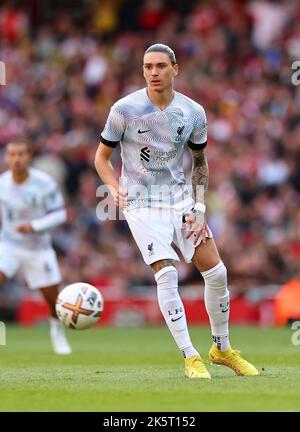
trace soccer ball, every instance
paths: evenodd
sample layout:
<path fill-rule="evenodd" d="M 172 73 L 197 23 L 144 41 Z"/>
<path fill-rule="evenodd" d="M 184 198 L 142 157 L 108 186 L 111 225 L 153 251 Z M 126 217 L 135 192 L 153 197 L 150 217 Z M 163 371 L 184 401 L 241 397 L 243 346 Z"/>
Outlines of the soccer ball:
<path fill-rule="evenodd" d="M 80 282 L 78 283 L 74 283 L 67 286 L 59 293 L 56 303 L 56 312 L 59 319 L 69 328 L 79 330 L 86 329 L 92 326 L 100 319 L 103 309 L 104 304 L 102 295 L 101 295 L 100 291 L 93 286 L 87 283 Z"/>

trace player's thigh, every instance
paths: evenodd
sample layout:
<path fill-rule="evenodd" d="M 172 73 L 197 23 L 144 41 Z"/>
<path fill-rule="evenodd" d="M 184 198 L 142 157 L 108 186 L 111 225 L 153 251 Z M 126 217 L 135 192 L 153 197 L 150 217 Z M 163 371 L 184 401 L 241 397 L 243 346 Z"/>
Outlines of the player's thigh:
<path fill-rule="evenodd" d="M 195 248 L 195 252 L 192 259 L 193 263 L 200 272 L 205 272 L 217 265 L 221 260 L 217 247 L 213 238 L 207 238 L 205 243 L 202 242 Z"/>
<path fill-rule="evenodd" d="M 15 275 L 19 268 L 20 264 L 20 262 L 14 248 L 13 248 L 9 245 L 4 243 L 0 243 L 0 283 L 4 283 L 6 280 L 11 278 Z"/>
<path fill-rule="evenodd" d="M 173 266 L 175 267 L 173 260 L 169 259 L 164 259 L 155 262 L 151 264 L 151 267 L 154 273 L 156 273 L 166 267 Z"/>
<path fill-rule="evenodd" d="M 174 242 L 181 252 L 183 257 L 187 263 L 192 262 L 194 255 L 195 257 L 195 252 L 198 246 L 202 244 L 202 239 L 200 236 L 195 246 L 194 243 L 194 234 L 187 239 L 186 237 L 189 231 L 183 229 L 183 220 L 182 213 L 178 211 L 175 211 L 172 218 L 174 226 L 175 231 L 174 232 Z M 211 239 L 213 235 L 209 227 L 207 225 L 206 234 L 206 240 Z M 185 211 L 190 210 L 187 207 Z"/>
<path fill-rule="evenodd" d="M 49 248 L 45 250 L 35 251 L 26 251 L 26 254 L 22 253 L 21 260 L 21 267 L 26 281 L 30 289 L 39 289 L 53 286 L 61 284 L 61 276 L 55 251 L 51 248 Z"/>
<path fill-rule="evenodd" d="M 136 243 L 140 250 L 146 264 L 149 265 L 161 260 L 179 260 L 179 258 L 172 246 L 174 228 L 171 220 L 168 216 L 167 211 L 163 216 L 158 209 L 139 208 L 124 212 L 124 214 Z"/>

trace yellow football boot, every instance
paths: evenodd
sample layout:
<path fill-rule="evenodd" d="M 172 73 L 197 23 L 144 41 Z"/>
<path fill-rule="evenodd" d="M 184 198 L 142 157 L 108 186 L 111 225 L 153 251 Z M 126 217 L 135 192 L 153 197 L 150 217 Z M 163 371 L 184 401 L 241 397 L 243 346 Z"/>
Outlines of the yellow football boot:
<path fill-rule="evenodd" d="M 233 350 L 231 347 L 227 350 L 223 352 L 218 350 L 214 344 L 209 352 L 209 357 L 212 364 L 223 365 L 228 367 L 232 369 L 237 375 L 242 376 L 255 376 L 259 375 L 257 369 L 250 363 L 241 357 L 241 353 L 237 350 Z"/>
<path fill-rule="evenodd" d="M 185 359 L 185 377 L 193 379 L 199 378 L 210 379 L 211 377 L 203 362 L 203 361 L 199 355 L 196 355 L 189 358 Z"/>

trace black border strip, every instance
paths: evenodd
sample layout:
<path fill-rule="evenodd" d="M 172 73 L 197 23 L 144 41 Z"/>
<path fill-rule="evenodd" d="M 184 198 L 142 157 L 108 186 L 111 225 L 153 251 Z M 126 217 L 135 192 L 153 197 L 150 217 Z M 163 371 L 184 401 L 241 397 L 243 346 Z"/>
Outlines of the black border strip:
<path fill-rule="evenodd" d="M 197 144 L 194 143 L 190 141 L 188 141 L 188 146 L 193 150 L 199 150 L 205 148 L 207 145 L 207 141 L 203 143 Z"/>
<path fill-rule="evenodd" d="M 112 141 L 106 140 L 101 134 L 100 139 L 100 141 L 104 144 L 112 148 L 115 148 L 119 143 L 119 141 Z"/>

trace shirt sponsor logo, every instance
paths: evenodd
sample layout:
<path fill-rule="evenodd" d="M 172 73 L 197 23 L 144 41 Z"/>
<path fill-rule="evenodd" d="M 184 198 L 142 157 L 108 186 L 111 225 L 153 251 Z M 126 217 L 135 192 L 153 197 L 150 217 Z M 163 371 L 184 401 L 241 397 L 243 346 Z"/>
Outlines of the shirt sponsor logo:
<path fill-rule="evenodd" d="M 140 156 L 141 160 L 143 160 L 147 162 L 149 162 L 150 158 L 150 149 L 148 147 L 144 147 L 141 149 Z"/>

